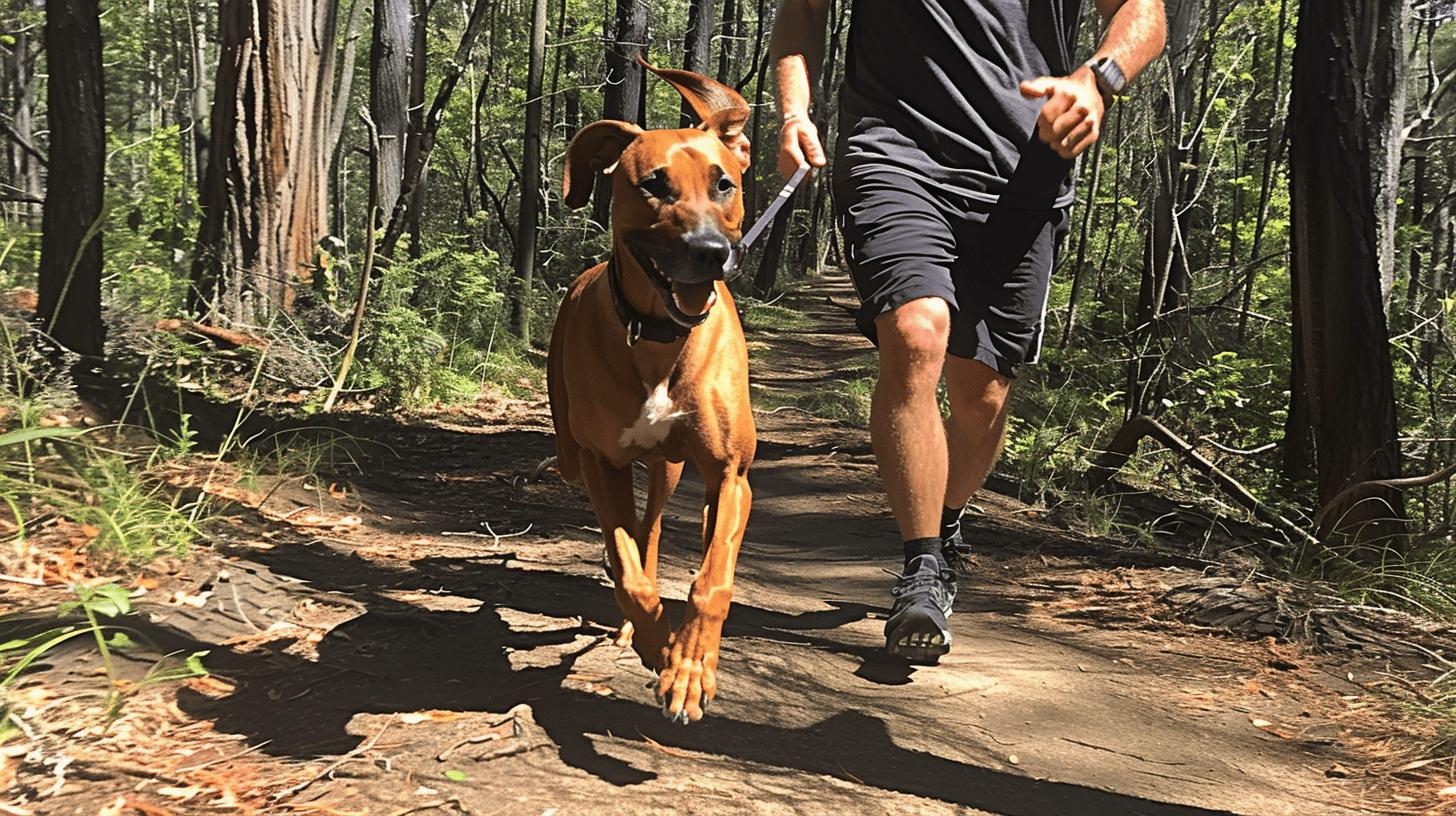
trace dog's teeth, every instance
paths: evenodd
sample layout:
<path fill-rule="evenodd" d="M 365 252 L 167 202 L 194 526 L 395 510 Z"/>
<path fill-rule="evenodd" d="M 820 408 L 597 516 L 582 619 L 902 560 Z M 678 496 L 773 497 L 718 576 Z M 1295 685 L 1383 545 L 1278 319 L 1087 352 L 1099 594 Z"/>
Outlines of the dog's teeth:
<path fill-rule="evenodd" d="M 898 645 L 902 647 L 908 647 L 910 642 L 908 637 L 903 637 L 898 640 Z"/>
<path fill-rule="evenodd" d="M 937 634 L 932 637 L 931 642 L 932 645 L 937 646 L 941 645 L 943 640 L 942 636 L 939 634 Z"/>

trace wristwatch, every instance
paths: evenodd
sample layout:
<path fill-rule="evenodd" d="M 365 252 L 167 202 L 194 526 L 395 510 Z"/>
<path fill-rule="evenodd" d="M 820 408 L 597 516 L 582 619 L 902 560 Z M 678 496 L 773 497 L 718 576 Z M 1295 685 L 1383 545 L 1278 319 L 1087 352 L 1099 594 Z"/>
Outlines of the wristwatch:
<path fill-rule="evenodd" d="M 1105 97 L 1109 99 L 1119 95 L 1125 90 L 1127 83 L 1126 75 L 1116 61 L 1109 57 L 1104 56 L 1090 61 L 1086 64 L 1092 71 L 1099 89 Z"/>

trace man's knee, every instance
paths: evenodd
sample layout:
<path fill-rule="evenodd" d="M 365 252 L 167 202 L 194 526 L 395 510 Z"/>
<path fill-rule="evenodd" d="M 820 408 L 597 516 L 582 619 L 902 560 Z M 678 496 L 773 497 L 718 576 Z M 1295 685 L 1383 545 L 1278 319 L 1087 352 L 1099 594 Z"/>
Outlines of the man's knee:
<path fill-rule="evenodd" d="M 926 297 L 910 301 L 878 317 L 876 322 L 883 367 L 901 374 L 926 373 L 933 369 L 935 378 L 939 379 L 940 367 L 944 361 L 950 330 L 950 309 L 945 300 L 937 297 Z"/>

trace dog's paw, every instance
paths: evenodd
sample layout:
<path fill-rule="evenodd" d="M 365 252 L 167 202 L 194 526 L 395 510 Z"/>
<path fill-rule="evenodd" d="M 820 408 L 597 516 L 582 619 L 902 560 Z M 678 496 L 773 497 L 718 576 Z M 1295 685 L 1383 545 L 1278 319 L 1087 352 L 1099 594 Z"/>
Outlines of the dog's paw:
<path fill-rule="evenodd" d="M 717 691 L 716 669 L 718 660 L 719 627 L 687 621 L 679 631 L 669 652 L 666 668 L 659 673 L 656 695 L 664 717 L 682 725 L 700 720 Z"/>

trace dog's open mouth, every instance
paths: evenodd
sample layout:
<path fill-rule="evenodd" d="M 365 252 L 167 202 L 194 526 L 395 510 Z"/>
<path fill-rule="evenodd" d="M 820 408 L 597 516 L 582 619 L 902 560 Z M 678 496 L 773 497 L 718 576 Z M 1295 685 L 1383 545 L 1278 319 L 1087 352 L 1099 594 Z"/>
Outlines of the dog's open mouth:
<path fill-rule="evenodd" d="M 715 281 L 708 282 L 692 284 L 676 282 L 670 284 L 672 305 L 684 315 L 694 318 L 704 316 L 717 300 Z"/>
<path fill-rule="evenodd" d="M 658 293 L 670 318 L 676 323 L 686 328 L 693 328 L 705 321 L 717 298 L 716 280 L 689 283 L 671 280 L 663 273 L 654 259 L 646 252 L 635 246 L 631 246 L 632 254 Z"/>

